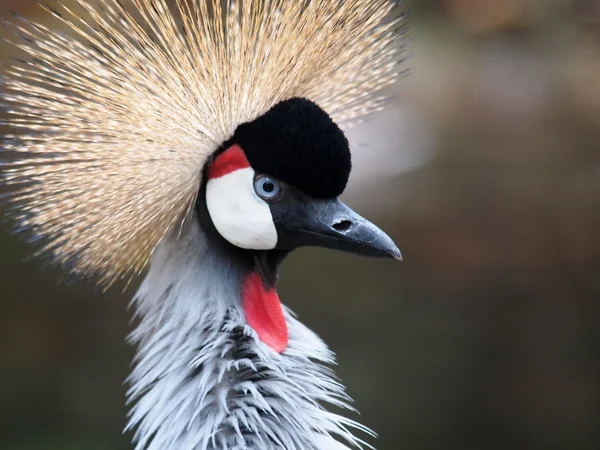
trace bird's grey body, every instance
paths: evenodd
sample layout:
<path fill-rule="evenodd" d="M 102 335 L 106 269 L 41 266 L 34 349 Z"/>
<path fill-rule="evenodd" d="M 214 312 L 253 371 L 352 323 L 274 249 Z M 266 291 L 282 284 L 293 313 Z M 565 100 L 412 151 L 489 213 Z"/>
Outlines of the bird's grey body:
<path fill-rule="evenodd" d="M 134 403 L 128 426 L 136 428 L 137 449 L 220 450 L 330 450 L 348 448 L 330 438 L 330 434 L 354 444 L 361 443 L 348 430 L 352 428 L 366 429 L 355 422 L 326 410 L 320 404 L 327 403 L 345 407 L 349 399 L 326 365 L 333 363 L 334 357 L 322 340 L 286 310 L 285 314 L 289 332 L 289 345 L 281 355 L 261 342 L 246 322 L 240 300 L 240 272 L 232 260 L 211 245 L 195 220 L 179 235 L 169 235 L 162 241 L 154 254 L 149 272 L 133 301 L 139 324 L 131 336 L 131 342 L 138 346 L 134 369 L 130 377 L 129 399 Z"/>

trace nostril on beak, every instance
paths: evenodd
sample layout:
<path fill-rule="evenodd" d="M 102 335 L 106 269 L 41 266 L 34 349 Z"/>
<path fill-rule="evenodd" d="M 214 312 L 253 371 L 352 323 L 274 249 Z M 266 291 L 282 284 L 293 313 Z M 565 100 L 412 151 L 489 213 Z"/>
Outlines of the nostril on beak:
<path fill-rule="evenodd" d="M 352 223 L 351 221 L 347 220 L 342 220 L 340 221 L 335 223 L 332 227 L 337 231 L 342 232 L 346 231 L 351 227 Z"/>

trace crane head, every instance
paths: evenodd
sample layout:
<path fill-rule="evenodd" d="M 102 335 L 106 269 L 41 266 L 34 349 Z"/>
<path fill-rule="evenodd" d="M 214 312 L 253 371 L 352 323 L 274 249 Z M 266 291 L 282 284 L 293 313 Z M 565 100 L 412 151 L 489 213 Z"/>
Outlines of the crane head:
<path fill-rule="evenodd" d="M 172 233 L 180 235 L 194 219 L 198 197 L 209 205 L 208 219 L 227 242 L 245 249 L 288 251 L 302 245 L 323 245 L 361 253 L 397 256 L 397 251 L 380 233 L 335 200 L 345 188 L 350 168 L 348 144 L 340 128 L 385 105 L 387 97 L 384 89 L 395 82 L 403 52 L 396 29 L 401 19 L 392 15 L 396 3 L 389 0 L 334 0 L 286 2 L 248 2 L 212 0 L 174 3 L 164 0 L 138 0 L 133 14 L 121 2 L 78 2 L 78 10 L 45 8 L 72 34 L 67 36 L 46 26 L 28 22 L 11 24 L 16 45 L 25 54 L 2 74 L 2 99 L 10 111 L 5 123 L 14 130 L 5 138 L 0 156 L 2 182 L 11 187 L 10 212 L 19 229 L 29 233 L 38 246 L 38 254 L 76 276 L 87 277 L 105 288 L 122 278 L 129 280 L 146 270 L 160 242 Z M 237 161 L 239 169 L 243 163 L 244 155 L 249 167 L 218 178 L 219 170 Z M 244 175 L 247 189 L 216 186 Z M 265 190 L 280 188 L 277 195 Z"/>
<path fill-rule="evenodd" d="M 287 324 L 276 290 L 278 268 L 283 258 L 293 249 L 304 246 L 320 246 L 369 256 L 402 258 L 399 249 L 385 233 L 338 200 L 346 185 L 351 171 L 351 160 L 348 142 L 344 134 L 328 114 L 312 101 L 301 98 L 291 98 L 277 104 L 255 120 L 240 125 L 231 137 L 208 160 L 204 168 L 203 180 L 196 206 L 197 216 L 204 231 L 219 247 L 219 252 L 225 252 L 236 261 L 240 262 L 242 283 L 241 294 L 245 317 L 263 342 L 278 352 L 284 351 L 288 344 Z"/>
<path fill-rule="evenodd" d="M 321 246 L 369 256 L 402 258 L 400 252 L 391 239 L 377 227 L 353 211 L 338 199 L 347 184 L 351 168 L 350 150 L 345 135 L 325 111 L 308 99 L 293 98 L 279 103 L 257 119 L 239 126 L 232 137 L 216 152 L 206 165 L 203 188 L 199 198 L 199 217 L 209 229 L 213 226 L 222 238 L 240 249 L 289 251 L 302 246 Z"/>

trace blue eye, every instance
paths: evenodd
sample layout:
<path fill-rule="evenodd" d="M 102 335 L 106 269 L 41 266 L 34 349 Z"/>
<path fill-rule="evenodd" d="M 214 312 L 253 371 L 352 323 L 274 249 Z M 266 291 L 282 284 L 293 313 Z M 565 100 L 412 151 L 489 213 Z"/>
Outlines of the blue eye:
<path fill-rule="evenodd" d="M 280 192 L 281 188 L 278 182 L 266 176 L 260 176 L 255 179 L 254 184 L 254 189 L 258 196 L 266 200 L 274 199 Z"/>

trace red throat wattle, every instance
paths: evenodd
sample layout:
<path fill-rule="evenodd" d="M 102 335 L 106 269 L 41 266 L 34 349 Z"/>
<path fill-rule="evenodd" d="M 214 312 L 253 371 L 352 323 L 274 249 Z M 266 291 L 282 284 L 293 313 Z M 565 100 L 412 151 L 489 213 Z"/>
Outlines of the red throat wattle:
<path fill-rule="evenodd" d="M 247 322 L 257 333 L 261 341 L 279 353 L 283 352 L 287 347 L 289 338 L 287 325 L 279 298 L 275 289 L 266 290 L 260 277 L 257 273 L 252 273 L 244 279 L 242 287 L 242 303 Z"/>

